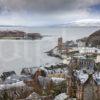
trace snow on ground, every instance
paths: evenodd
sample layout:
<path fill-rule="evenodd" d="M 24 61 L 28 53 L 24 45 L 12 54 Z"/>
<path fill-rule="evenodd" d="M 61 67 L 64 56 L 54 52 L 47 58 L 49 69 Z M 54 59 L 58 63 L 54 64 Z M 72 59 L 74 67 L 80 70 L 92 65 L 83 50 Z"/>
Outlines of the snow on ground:
<path fill-rule="evenodd" d="M 57 95 L 54 100 L 63 100 L 67 99 L 68 95 L 67 97 L 66 93 L 62 93 L 58 95 Z"/>

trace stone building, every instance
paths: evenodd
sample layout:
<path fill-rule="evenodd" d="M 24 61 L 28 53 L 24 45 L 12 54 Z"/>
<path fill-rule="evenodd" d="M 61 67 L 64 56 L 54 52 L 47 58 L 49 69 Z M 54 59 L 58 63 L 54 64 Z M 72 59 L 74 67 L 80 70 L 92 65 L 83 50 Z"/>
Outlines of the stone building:
<path fill-rule="evenodd" d="M 58 48 L 59 52 L 62 52 L 63 46 L 63 40 L 61 36 L 59 39 L 58 37 Z"/>
<path fill-rule="evenodd" d="M 88 74 L 81 71 L 81 69 L 79 74 L 75 74 L 78 72 L 73 71 L 70 69 L 68 69 L 68 72 L 66 76 L 67 86 L 67 92 L 68 98 L 66 99 L 70 100 L 72 98 L 76 98 L 78 100 L 100 100 L 99 96 L 100 94 L 100 80 L 99 78 L 100 76 L 97 77 L 97 73 L 96 75 L 92 74 Z M 94 77 L 95 75 L 95 79 Z"/>
<path fill-rule="evenodd" d="M 67 84 L 66 82 L 67 86 L 66 93 L 68 95 L 68 99 L 71 98 L 76 98 L 76 84 L 73 70 L 71 68 L 67 67 L 67 71 L 65 75 L 66 76 L 66 80 Z"/>
<path fill-rule="evenodd" d="M 82 59 L 75 57 L 73 57 L 70 62 L 69 65 L 71 67 L 74 69 L 77 69 L 84 68 L 82 69 L 86 68 L 84 69 L 89 69 L 93 70 L 95 66 L 95 61 L 91 59 L 86 59 L 80 58 Z"/>
<path fill-rule="evenodd" d="M 66 55 L 67 53 L 77 51 L 76 48 L 77 48 L 77 44 L 73 41 L 72 40 L 68 41 L 67 40 L 64 44 L 63 42 L 63 38 L 61 37 L 59 38 L 58 39 L 58 43 L 57 48 L 58 46 L 58 52 L 63 55 Z"/>

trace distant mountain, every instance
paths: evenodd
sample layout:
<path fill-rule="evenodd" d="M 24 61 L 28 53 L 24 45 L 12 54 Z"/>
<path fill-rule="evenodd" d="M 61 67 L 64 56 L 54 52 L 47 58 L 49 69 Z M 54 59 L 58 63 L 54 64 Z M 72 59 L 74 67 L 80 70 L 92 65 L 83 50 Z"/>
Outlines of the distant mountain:
<path fill-rule="evenodd" d="M 86 19 L 82 20 L 70 21 L 63 24 L 58 24 L 48 25 L 51 27 L 74 27 L 78 26 L 83 27 L 84 25 L 84 27 L 97 26 L 97 27 L 100 26 L 100 20 L 98 19 Z"/>
<path fill-rule="evenodd" d="M 34 26 L 24 26 L 10 25 L 0 25 L 0 27 L 72 27 L 81 26 L 79 27 L 85 26 L 83 27 L 95 26 L 99 27 L 100 25 L 100 19 L 80 19 L 82 20 L 78 19 L 80 20 L 69 21 L 62 23 L 55 23 L 42 25 Z"/>
<path fill-rule="evenodd" d="M 100 20 L 98 19 L 93 19 L 95 20 L 91 19 L 86 19 L 84 20 L 78 20 L 73 22 L 73 25 L 80 26 L 100 26 Z"/>

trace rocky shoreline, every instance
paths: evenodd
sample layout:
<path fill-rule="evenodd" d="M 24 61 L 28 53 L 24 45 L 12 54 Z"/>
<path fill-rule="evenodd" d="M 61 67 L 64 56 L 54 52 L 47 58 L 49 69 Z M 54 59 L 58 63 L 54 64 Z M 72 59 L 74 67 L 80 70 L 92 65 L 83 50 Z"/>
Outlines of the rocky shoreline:
<path fill-rule="evenodd" d="M 62 56 L 54 53 L 53 52 L 52 50 L 49 51 L 44 53 L 47 53 L 48 56 L 55 57 L 60 59 L 64 59 L 61 57 Z"/>

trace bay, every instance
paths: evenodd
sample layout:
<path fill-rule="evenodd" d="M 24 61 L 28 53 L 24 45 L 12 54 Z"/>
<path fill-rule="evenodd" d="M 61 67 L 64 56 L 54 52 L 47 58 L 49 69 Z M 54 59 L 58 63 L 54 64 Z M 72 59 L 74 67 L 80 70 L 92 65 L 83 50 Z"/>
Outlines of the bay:
<path fill-rule="evenodd" d="M 64 42 L 68 40 L 75 40 L 84 37 L 88 36 L 97 30 L 99 30 L 99 27 L 58 27 L 60 28 L 56 27 L 0 27 L 0 30 L 19 30 L 27 32 L 39 33 L 45 37 L 40 40 L 0 40 L 0 74 L 5 71 L 15 70 L 17 72 L 15 73 L 20 73 L 21 69 L 25 67 L 36 67 L 45 66 L 45 64 L 51 64 L 49 65 L 56 64 L 62 62 L 61 60 L 56 58 L 47 56 L 45 52 L 51 49 L 57 45 L 57 41 L 58 37 L 63 37 Z"/>

